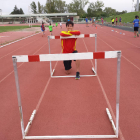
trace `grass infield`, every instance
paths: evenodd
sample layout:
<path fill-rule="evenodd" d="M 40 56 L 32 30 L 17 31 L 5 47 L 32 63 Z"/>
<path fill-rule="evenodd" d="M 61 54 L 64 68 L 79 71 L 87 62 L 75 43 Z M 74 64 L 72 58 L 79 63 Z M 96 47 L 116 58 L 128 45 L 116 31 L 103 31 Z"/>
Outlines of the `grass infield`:
<path fill-rule="evenodd" d="M 4 32 L 13 31 L 21 30 L 27 28 L 31 28 L 28 26 L 0 26 L 0 33 Z M 42 25 L 32 25 L 32 27 L 40 27 Z M 45 27 L 48 27 L 46 24 Z"/>

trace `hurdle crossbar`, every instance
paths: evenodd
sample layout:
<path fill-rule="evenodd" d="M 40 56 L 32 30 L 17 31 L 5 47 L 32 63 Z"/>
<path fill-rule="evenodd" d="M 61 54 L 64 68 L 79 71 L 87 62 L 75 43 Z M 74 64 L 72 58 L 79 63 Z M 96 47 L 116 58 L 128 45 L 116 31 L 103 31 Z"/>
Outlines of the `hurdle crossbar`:
<path fill-rule="evenodd" d="M 49 54 L 51 54 L 50 43 L 50 39 L 63 39 L 78 38 L 87 38 L 91 37 L 91 38 L 95 37 L 95 53 L 97 50 L 97 34 L 82 34 L 78 35 L 74 35 L 65 37 L 61 36 L 48 36 L 48 40 L 49 50 Z M 50 60 L 50 74 L 52 78 L 58 78 L 71 77 L 75 77 L 75 75 L 60 76 L 55 76 L 53 75 L 55 71 L 55 69 L 52 69 L 52 65 Z M 96 68 L 92 67 L 92 71 L 94 72 L 94 75 L 81 75 L 80 73 L 80 77 L 84 77 L 95 76 L 97 75 L 97 59 L 95 59 L 95 67 Z"/>
<path fill-rule="evenodd" d="M 121 51 L 108 51 L 104 52 L 93 52 L 66 54 L 49 54 L 31 55 L 26 55 L 12 56 L 14 69 L 16 85 L 18 101 L 18 103 L 20 115 L 21 126 L 22 136 L 23 139 L 67 139 L 86 138 L 118 138 L 119 132 L 119 107 L 120 89 L 120 67 L 121 55 Z M 104 59 L 113 58 L 117 58 L 117 77 L 116 96 L 116 127 L 110 112 L 108 108 L 106 108 L 106 112 L 110 121 L 115 134 L 116 135 L 70 135 L 46 136 L 26 136 L 32 123 L 36 113 L 36 110 L 34 110 L 30 118 L 25 130 L 24 129 L 24 125 L 22 107 L 21 100 L 19 83 L 18 76 L 17 66 L 17 62 L 35 62 L 54 61 L 61 61 L 69 59 L 70 60 L 76 59 L 81 60 L 86 59 Z M 82 54 L 82 58 L 81 56 Z M 87 56 L 88 54 L 88 58 Z"/>

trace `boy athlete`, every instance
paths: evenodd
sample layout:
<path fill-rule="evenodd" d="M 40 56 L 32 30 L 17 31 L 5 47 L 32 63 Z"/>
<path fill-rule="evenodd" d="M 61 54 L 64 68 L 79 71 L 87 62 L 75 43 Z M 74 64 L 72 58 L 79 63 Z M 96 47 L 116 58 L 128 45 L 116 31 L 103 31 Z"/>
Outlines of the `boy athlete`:
<path fill-rule="evenodd" d="M 61 39 L 62 51 L 62 53 L 77 53 L 78 51 L 76 49 L 76 40 L 78 39 L 74 38 L 69 38 L 71 39 Z M 80 31 L 74 30 L 73 31 L 74 23 L 72 21 L 68 21 L 66 24 L 67 31 L 63 31 L 59 34 L 64 37 L 69 36 L 76 35 L 80 35 Z M 65 69 L 66 74 L 70 74 L 70 69 L 72 68 L 71 66 L 72 60 L 66 60 L 68 61 L 63 61 Z M 74 79 L 80 79 L 80 61 L 78 60 L 74 60 L 76 64 L 76 72 L 77 70 L 76 74 L 76 78 Z"/>
<path fill-rule="evenodd" d="M 45 27 L 43 21 L 41 27 L 40 25 L 42 33 L 42 38 L 44 34 L 45 36 Z"/>
<path fill-rule="evenodd" d="M 135 15 L 135 20 L 133 21 L 134 29 L 134 37 L 136 37 L 136 34 L 138 38 L 139 36 L 138 31 L 139 27 L 139 24 L 140 22 L 138 18 L 140 17 L 136 16 Z"/>

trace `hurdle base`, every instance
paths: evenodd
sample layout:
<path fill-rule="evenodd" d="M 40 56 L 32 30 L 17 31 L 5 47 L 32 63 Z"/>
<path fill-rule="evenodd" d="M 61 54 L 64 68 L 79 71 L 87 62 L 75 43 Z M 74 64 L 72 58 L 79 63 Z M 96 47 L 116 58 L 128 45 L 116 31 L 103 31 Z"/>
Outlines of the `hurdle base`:
<path fill-rule="evenodd" d="M 108 108 L 106 108 L 106 112 L 110 121 L 112 125 L 112 127 L 114 131 L 114 132 L 116 136 L 116 128 L 112 117 L 110 112 Z"/>
<path fill-rule="evenodd" d="M 54 68 L 51 74 L 51 77 L 54 78 L 65 78 L 72 77 L 76 77 L 76 75 L 72 75 L 62 76 L 53 76 L 53 75 L 55 71 L 55 70 Z M 96 72 L 92 66 L 92 71 L 93 71 L 95 75 L 80 75 L 80 77 L 89 77 L 96 76 Z"/>
<path fill-rule="evenodd" d="M 117 136 L 115 135 L 59 135 L 55 136 L 25 136 L 24 139 L 82 139 L 85 138 L 83 139 L 88 138 L 117 138 Z"/>
<path fill-rule="evenodd" d="M 94 68 L 92 66 L 92 70 L 96 76 L 96 72 Z"/>
<path fill-rule="evenodd" d="M 34 118 L 36 113 L 36 110 L 34 110 L 30 118 L 26 127 L 25 132 L 24 130 L 25 136 L 26 136 L 28 132 Z"/>
<path fill-rule="evenodd" d="M 51 78 L 52 77 L 55 71 L 55 70 L 54 68 L 51 74 Z"/>

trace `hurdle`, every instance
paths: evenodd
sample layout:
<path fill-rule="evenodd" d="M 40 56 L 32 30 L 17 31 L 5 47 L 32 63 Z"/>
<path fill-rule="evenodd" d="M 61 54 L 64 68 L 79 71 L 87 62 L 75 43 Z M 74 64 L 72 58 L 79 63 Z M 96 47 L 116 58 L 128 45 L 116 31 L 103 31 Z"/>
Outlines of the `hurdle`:
<path fill-rule="evenodd" d="M 77 53 L 59 54 L 49 54 L 31 55 L 26 55 L 12 56 L 14 70 L 15 78 L 17 93 L 18 103 L 20 115 L 21 128 L 22 136 L 23 139 L 68 139 L 87 138 L 118 138 L 119 134 L 119 111 L 120 85 L 120 71 L 121 55 L 121 51 L 107 51 L 105 52 L 95 52 Z M 112 117 L 110 112 L 108 108 L 106 108 L 106 112 L 115 134 L 113 135 L 66 135 L 40 136 L 27 136 L 27 134 L 32 123 L 33 123 L 33 119 L 34 119 L 37 112 L 36 113 L 36 109 L 34 110 L 25 129 L 24 128 L 23 114 L 22 107 L 20 91 L 18 76 L 17 66 L 17 62 L 37 62 L 54 61 L 73 60 L 73 59 L 77 60 L 92 59 L 108 59 L 110 58 L 117 58 L 117 73 L 116 98 L 116 126 L 115 124 Z"/>
<path fill-rule="evenodd" d="M 81 34 L 79 35 L 74 35 L 66 37 L 58 36 L 48 36 L 48 40 L 49 50 L 49 54 L 51 54 L 50 39 L 62 39 L 77 38 L 87 38 L 91 37 L 91 38 L 95 37 L 95 53 L 97 50 L 97 34 Z M 55 69 L 52 69 L 52 65 L 50 60 L 50 74 L 52 78 L 60 78 L 71 77 L 75 77 L 75 75 L 60 76 L 53 76 L 53 75 L 55 71 Z M 96 68 L 92 67 L 92 71 L 94 72 L 94 75 L 81 75 L 80 73 L 80 77 L 87 77 L 96 76 L 97 72 L 97 61 L 95 58 L 95 67 Z"/>

